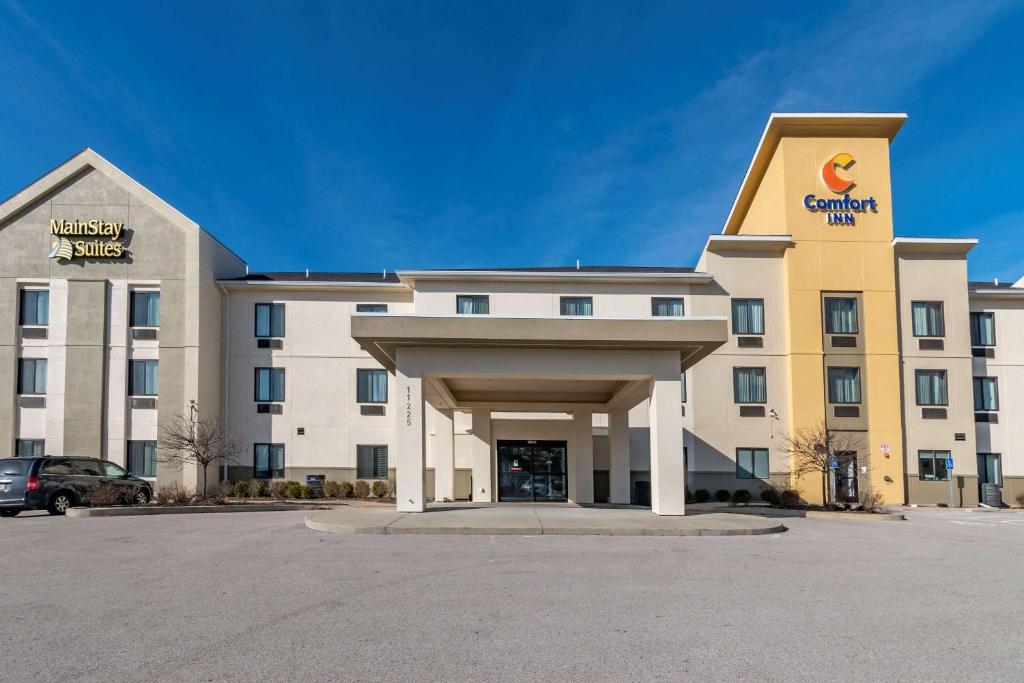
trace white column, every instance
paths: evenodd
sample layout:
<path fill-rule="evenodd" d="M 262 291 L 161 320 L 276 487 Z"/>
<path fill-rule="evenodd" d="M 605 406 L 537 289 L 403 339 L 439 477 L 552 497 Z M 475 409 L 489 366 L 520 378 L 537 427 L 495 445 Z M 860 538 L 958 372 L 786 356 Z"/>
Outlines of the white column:
<path fill-rule="evenodd" d="M 422 391 L 422 381 L 417 373 L 407 373 L 400 361 L 396 373 L 399 412 L 398 419 L 396 471 L 396 507 L 399 512 L 423 512 L 425 508 L 425 490 L 424 405 Z"/>
<path fill-rule="evenodd" d="M 594 503 L 593 454 L 593 424 L 592 409 L 578 409 L 573 411 L 573 433 L 574 437 L 569 460 L 569 496 L 570 500 L 579 504 L 590 504 Z"/>
<path fill-rule="evenodd" d="M 610 481 L 609 492 L 609 502 L 613 504 L 627 504 L 631 503 L 630 486 L 630 447 L 628 410 L 623 409 L 609 411 L 609 436 L 610 458 L 609 477 Z"/>
<path fill-rule="evenodd" d="M 434 435 L 432 451 L 434 467 L 435 489 L 434 496 L 436 501 L 454 501 L 454 415 L 452 410 L 440 410 L 434 410 Z"/>
<path fill-rule="evenodd" d="M 681 386 L 677 375 L 677 379 L 655 379 L 651 381 L 650 418 L 651 498 L 653 513 L 661 515 L 685 515 L 685 472 L 680 401 Z"/>
<path fill-rule="evenodd" d="M 492 493 L 491 413 L 489 408 L 472 408 L 472 488 L 471 501 L 476 502 L 495 502 Z"/>

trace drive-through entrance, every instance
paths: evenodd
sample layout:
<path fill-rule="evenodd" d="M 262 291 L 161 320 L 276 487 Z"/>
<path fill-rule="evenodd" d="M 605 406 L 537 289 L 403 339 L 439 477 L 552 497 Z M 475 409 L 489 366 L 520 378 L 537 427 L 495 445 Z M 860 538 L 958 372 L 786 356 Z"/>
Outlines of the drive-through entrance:
<path fill-rule="evenodd" d="M 567 502 L 567 474 L 566 461 L 567 443 L 563 441 L 523 441 L 499 440 L 497 444 L 498 478 L 498 501 L 541 502 Z"/>

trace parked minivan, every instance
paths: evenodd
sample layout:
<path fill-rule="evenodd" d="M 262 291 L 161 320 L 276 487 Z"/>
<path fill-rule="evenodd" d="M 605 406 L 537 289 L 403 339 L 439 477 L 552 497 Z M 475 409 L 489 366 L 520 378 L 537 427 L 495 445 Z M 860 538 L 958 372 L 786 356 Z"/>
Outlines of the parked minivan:
<path fill-rule="evenodd" d="M 95 458 L 45 456 L 0 459 L 0 517 L 13 517 L 23 510 L 46 509 L 51 515 L 63 515 L 69 507 L 88 503 L 90 491 L 104 485 L 110 485 L 123 491 L 125 500 L 137 504 L 147 504 L 152 497 L 152 489 L 148 481 L 133 476 L 117 464 Z"/>

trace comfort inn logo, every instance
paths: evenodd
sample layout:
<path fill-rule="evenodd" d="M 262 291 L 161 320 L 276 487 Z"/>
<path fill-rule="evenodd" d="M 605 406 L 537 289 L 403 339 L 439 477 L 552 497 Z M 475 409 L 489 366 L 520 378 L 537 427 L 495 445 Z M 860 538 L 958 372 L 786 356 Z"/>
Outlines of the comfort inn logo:
<path fill-rule="evenodd" d="M 50 247 L 49 258 L 64 262 L 78 258 L 83 259 L 119 259 L 125 257 L 128 253 L 124 245 L 125 229 L 124 223 L 94 219 L 90 220 L 82 220 L 50 219 Z"/>
<path fill-rule="evenodd" d="M 857 184 L 844 175 L 856 162 L 850 153 L 841 152 L 829 158 L 821 168 L 820 177 L 823 184 L 834 193 L 844 195 L 841 199 L 818 198 L 816 194 L 808 194 L 804 197 L 803 206 L 811 212 L 824 212 L 827 225 L 855 225 L 856 213 L 877 212 L 877 203 L 874 197 L 861 198 L 851 197 L 849 193 Z"/>

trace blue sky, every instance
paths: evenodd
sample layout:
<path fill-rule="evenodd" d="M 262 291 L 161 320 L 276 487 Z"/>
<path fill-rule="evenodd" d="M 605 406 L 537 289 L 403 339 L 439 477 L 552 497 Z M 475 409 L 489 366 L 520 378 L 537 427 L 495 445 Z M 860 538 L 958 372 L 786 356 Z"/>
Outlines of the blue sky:
<path fill-rule="evenodd" d="M 1024 82 L 1019 44 L 1024 25 L 1021 2 L 635 2 L 261 2 L 85 3 L 0 0 L 0 78 L 4 84 L 0 126 L 0 195 L 8 196 L 85 146 L 89 145 L 238 251 L 254 269 L 370 270 L 427 267 L 603 264 L 693 265 L 708 233 L 719 232 L 766 120 L 771 111 L 905 111 L 911 117 L 891 148 L 897 234 L 982 237 L 970 260 L 972 278 L 1024 277 L 1024 249 L 1019 248 L 1024 219 Z"/>

